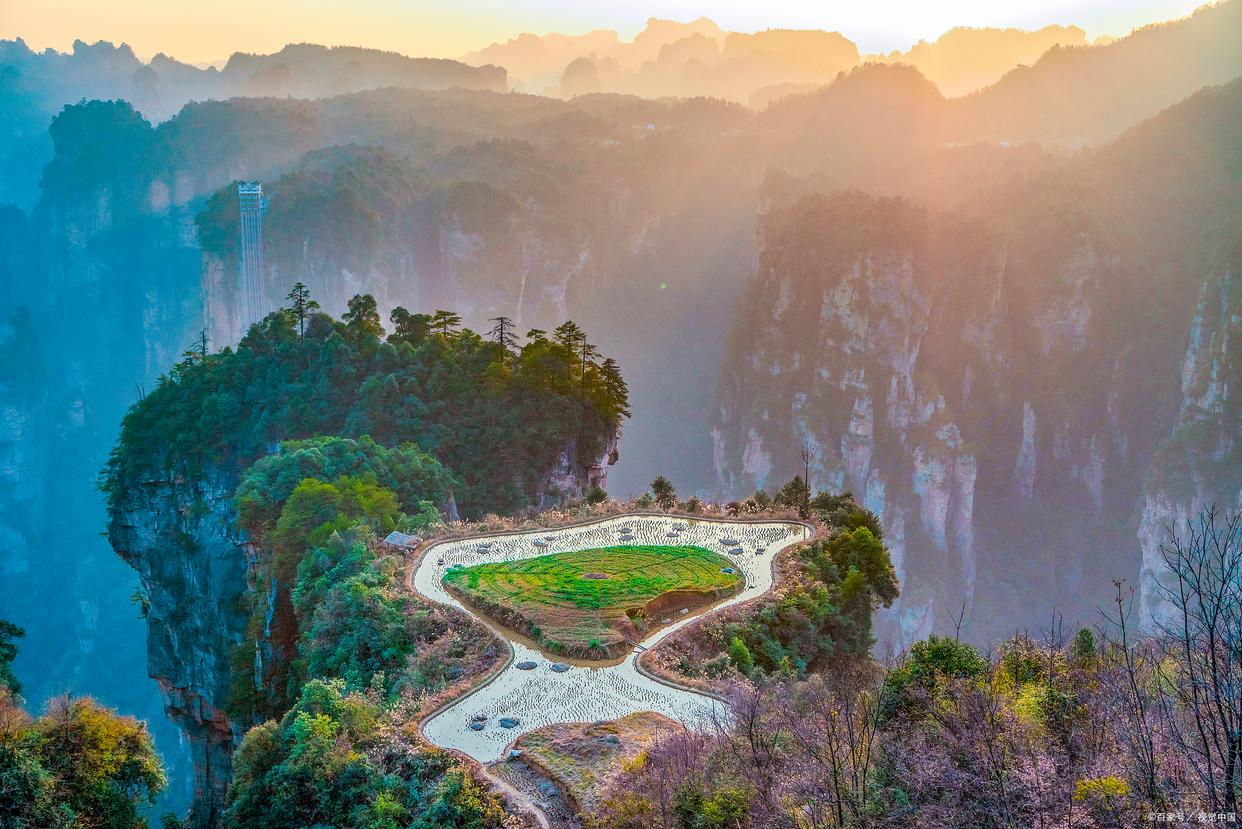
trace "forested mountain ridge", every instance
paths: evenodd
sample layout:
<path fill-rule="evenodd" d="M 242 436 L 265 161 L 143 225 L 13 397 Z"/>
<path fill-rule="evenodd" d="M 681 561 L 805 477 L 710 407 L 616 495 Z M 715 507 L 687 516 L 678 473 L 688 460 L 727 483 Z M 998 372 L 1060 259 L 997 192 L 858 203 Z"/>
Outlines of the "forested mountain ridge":
<path fill-rule="evenodd" d="M 801 448 L 811 449 L 814 484 L 853 491 L 883 519 L 904 590 L 898 616 L 906 641 L 922 636 L 963 603 L 976 621 L 970 635 L 993 639 L 1025 603 L 1059 595 L 1058 608 L 1074 618 L 1089 619 L 1114 578 L 1159 572 L 1159 528 L 1211 501 L 1234 504 L 1239 494 L 1215 468 L 1230 456 L 1227 351 L 1242 192 L 1239 164 L 1241 81 L 1199 93 L 1106 146 L 1002 186 L 956 215 L 850 191 L 777 203 L 760 221 L 758 269 L 740 304 L 714 413 L 718 468 L 725 491 L 742 493 L 802 469 Z M 1145 612 L 1153 611 L 1157 598 L 1149 582 L 1144 591 Z M 1181 452 L 1193 433 L 1202 451 Z"/>
<path fill-rule="evenodd" d="M 0 158 L 10 169 L 0 180 L 0 202 L 14 202 L 26 207 L 36 201 L 39 169 L 52 154 L 46 135 L 47 124 L 63 106 L 91 99 L 125 99 L 152 122 L 166 121 L 189 102 L 246 97 L 317 98 L 383 87 L 406 87 L 426 89 L 468 88 L 507 91 L 506 71 L 496 66 L 473 67 L 451 60 L 421 59 L 370 49 L 292 44 L 271 55 L 234 53 L 222 68 L 199 68 L 160 54 L 144 63 L 127 44 L 74 42 L 71 53 L 34 52 L 20 38 L 0 41 L 0 123 L 7 127 L 0 142 Z"/>
<path fill-rule="evenodd" d="M 955 102 L 961 133 L 996 139 L 1036 141 L 1065 140 L 1087 143 L 1109 140 L 1158 109 L 1172 105 L 1205 85 L 1222 84 L 1242 75 L 1242 59 L 1236 48 L 1236 33 L 1242 29 L 1242 5 L 1234 0 L 1203 6 L 1184 19 L 1142 27 L 1127 36 L 1102 45 L 1051 48 L 1029 67 L 1017 67 L 993 84 Z"/>
<path fill-rule="evenodd" d="M 625 259 L 659 208 L 641 175 L 603 173 L 554 160 L 527 143 L 509 140 L 486 142 L 417 164 L 384 150 L 354 146 L 331 148 L 306 155 L 291 172 L 268 184 L 273 195 L 265 220 L 265 294 L 277 294 L 276 286 L 295 278 L 304 280 L 329 308 L 343 307 L 351 290 L 373 291 L 383 309 L 403 303 L 455 308 L 476 324 L 498 314 L 511 314 L 521 325 L 548 326 L 567 316 L 571 293 L 589 292 Z M 212 340 L 226 342 L 238 338 L 234 293 L 238 250 L 235 187 L 229 186 L 214 194 L 197 220 L 198 237 L 205 254 L 204 297 Z"/>
<path fill-rule="evenodd" d="M 140 573 L 148 629 L 148 670 L 161 686 L 170 714 L 189 738 L 195 765 L 194 826 L 215 826 L 224 807 L 233 748 L 240 733 L 266 719 L 282 717 L 298 699 L 309 670 L 320 676 L 343 631 L 316 633 L 324 587 L 303 572 L 302 558 L 362 520 L 376 533 L 397 527 L 410 532 L 446 516 L 520 511 L 583 496 L 604 484 L 628 404 L 626 388 L 614 361 L 601 359 L 580 328 L 568 322 L 550 336 L 533 331 L 519 351 L 511 329 L 499 329 L 492 342 L 462 328 L 453 314 L 421 315 L 397 309 L 387 338 L 372 297 L 356 296 L 341 322 L 315 311 L 303 292 L 290 308 L 275 312 L 250 330 L 234 352 L 191 351 L 126 416 L 104 479 L 109 501 L 109 539 L 117 553 Z M 428 656 L 406 644 L 383 662 L 352 673 L 338 664 L 331 675 L 353 678 L 355 691 L 369 687 L 376 670 L 413 670 L 413 693 L 434 692 L 457 676 L 405 664 Z M 419 635 L 431 642 L 448 634 L 439 622 Z M 348 568 L 351 575 L 372 565 L 365 554 Z M 366 625 L 365 618 L 347 615 L 333 625 Z M 345 556 L 348 545 L 325 556 Z"/>
<path fill-rule="evenodd" d="M 1069 141 L 1078 143 L 1110 138 L 1136 121 L 1208 84 L 1224 82 L 1242 72 L 1230 34 L 1239 28 L 1238 0 L 1226 0 L 1184 19 L 1147 27 L 1107 44 L 1083 44 L 1080 31 L 1024 33 L 987 30 L 954 30 L 934 44 L 921 43 L 908 53 L 886 56 L 886 65 L 912 64 L 935 82 L 939 72 L 963 59 L 968 66 L 977 50 L 954 44 L 971 42 L 1020 57 L 1003 59 L 998 64 L 1018 67 L 976 93 L 944 103 L 948 140 Z M 62 106 L 90 99 L 125 99 L 153 123 L 171 118 L 188 103 L 218 101 L 236 97 L 317 99 L 383 88 L 508 90 L 507 73 L 499 66 L 411 58 L 375 50 L 294 43 L 271 55 L 234 54 L 221 69 L 198 69 L 160 54 L 144 65 L 127 45 L 74 43 L 73 53 L 34 52 L 21 39 L 0 42 L 0 118 L 9 128 L 0 155 L 8 164 L 0 182 L 0 200 L 28 208 L 38 200 L 38 171 L 53 153 L 45 128 Z M 780 110 L 822 110 L 821 93 L 787 96 L 833 85 L 839 73 L 864 68 L 853 45 L 833 32 L 770 31 L 751 35 L 723 32 L 708 21 L 684 25 L 652 20 L 647 35 L 628 45 L 642 67 L 637 85 L 609 82 L 606 51 L 617 44 L 600 33 L 543 45 L 529 35 L 467 57 L 474 63 L 554 62 L 557 77 L 582 49 L 605 68 L 592 67 L 606 82 L 580 91 L 689 96 L 721 96 L 743 79 L 752 84 L 771 82 L 753 104 L 760 109 L 775 101 Z M 1052 46 L 1039 60 L 1029 60 L 1030 45 Z M 699 68 L 688 73 L 680 67 L 687 62 Z M 1074 94 L 1049 94 L 1070 87 Z M 706 44 L 711 55 L 698 55 Z"/>
<path fill-rule="evenodd" d="M 1242 74 L 1242 62 L 1234 34 L 1242 28 L 1242 3 L 1232 0 L 1202 8 L 1188 18 L 1143 28 L 1107 44 L 1052 48 L 1030 66 L 1018 67 L 985 88 L 959 98 L 947 98 L 925 77 L 910 65 L 869 64 L 857 68 L 818 90 L 778 99 L 759 114 L 760 123 L 785 134 L 794 141 L 808 133 L 829 136 L 835 145 L 844 141 L 850 155 L 841 166 L 850 168 L 857 142 L 862 161 L 874 163 L 860 138 L 873 137 L 890 147 L 998 142 L 1014 145 L 1030 142 L 1077 147 L 1112 140 L 1140 121 L 1210 85 L 1227 83 Z M 818 156 L 813 145 L 799 148 L 798 156 Z"/>

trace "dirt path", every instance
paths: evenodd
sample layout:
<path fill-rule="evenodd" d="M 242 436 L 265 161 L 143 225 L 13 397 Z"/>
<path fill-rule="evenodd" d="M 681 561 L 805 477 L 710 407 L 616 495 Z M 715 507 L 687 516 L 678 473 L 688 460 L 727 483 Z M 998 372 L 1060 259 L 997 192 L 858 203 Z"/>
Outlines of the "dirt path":
<path fill-rule="evenodd" d="M 495 774 L 489 766 L 481 766 L 482 774 L 492 786 L 499 790 L 507 797 L 533 816 L 541 829 L 552 829 L 552 825 L 546 813 L 535 801 L 533 797 Z M 556 829 L 563 829 L 559 825 Z"/>

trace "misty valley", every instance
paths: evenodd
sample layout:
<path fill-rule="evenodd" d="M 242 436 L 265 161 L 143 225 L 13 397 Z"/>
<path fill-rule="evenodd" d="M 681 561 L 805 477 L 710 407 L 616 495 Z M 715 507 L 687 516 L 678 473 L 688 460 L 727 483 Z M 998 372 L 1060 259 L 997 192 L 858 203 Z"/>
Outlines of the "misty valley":
<path fill-rule="evenodd" d="M 39 51 L 15 33 L 0 46 L 0 827 L 318 829 L 769 829 L 1103 827 L 1238 819 L 1242 774 L 1242 0 L 1223 0 L 1177 20 L 1134 22 L 1130 34 L 1091 38 L 1071 20 L 1034 30 L 962 27 L 904 50 L 870 54 L 837 31 L 783 28 L 752 32 L 651 18 L 638 33 L 524 34 L 449 58 L 303 43 L 202 66 L 102 41 Z"/>

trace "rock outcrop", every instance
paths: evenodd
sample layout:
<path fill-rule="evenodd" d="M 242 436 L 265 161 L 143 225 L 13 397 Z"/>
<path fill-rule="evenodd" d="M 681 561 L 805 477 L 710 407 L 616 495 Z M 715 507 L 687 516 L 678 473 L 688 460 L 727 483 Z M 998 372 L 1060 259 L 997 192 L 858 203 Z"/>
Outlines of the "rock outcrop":
<path fill-rule="evenodd" d="M 774 209 L 764 217 L 756 274 L 741 303 L 712 421 L 720 486 L 729 498 L 777 485 L 802 472 L 801 450 L 810 450 L 812 485 L 829 490 L 849 490 L 881 517 L 904 590 L 880 636 L 900 646 L 941 627 L 964 608 L 971 638 L 993 640 L 1017 625 L 1035 625 L 1054 610 L 1088 623 L 1114 578 L 1138 579 L 1135 517 L 1145 498 L 1141 482 L 1152 461 L 1158 436 L 1169 435 L 1175 413 L 1153 389 L 1175 364 L 1175 320 L 1148 328 L 1142 360 L 1126 343 L 1140 338 L 1141 322 L 1125 289 L 1128 263 L 1088 228 L 1039 243 L 986 221 L 935 214 L 901 202 L 845 193 Z M 1207 353 L 1194 356 L 1199 409 L 1226 394 L 1206 380 L 1213 373 Z M 1183 503 L 1148 492 L 1144 539 L 1180 508 L 1161 514 L 1162 504 Z"/>
<path fill-rule="evenodd" d="M 1169 608 L 1161 589 L 1166 569 L 1162 548 L 1170 542 L 1169 530 L 1184 538 L 1190 526 L 1198 522 L 1200 511 L 1214 506 L 1226 515 L 1242 509 L 1242 405 L 1237 393 L 1242 377 L 1242 360 L 1237 352 L 1242 334 L 1242 285 L 1237 274 L 1242 272 L 1242 262 L 1237 257 L 1220 265 L 1221 270 L 1203 286 L 1196 305 L 1180 374 L 1180 403 L 1176 420 L 1147 475 L 1138 535 L 1141 547 L 1141 607 L 1144 620 L 1164 619 Z"/>
<path fill-rule="evenodd" d="M 233 723 L 226 712 L 231 682 L 230 656 L 245 634 L 251 566 L 243 534 L 236 528 L 232 494 L 237 482 L 236 471 L 217 470 L 199 479 L 187 476 L 153 477 L 127 484 L 111 511 L 108 537 L 119 556 L 138 572 L 147 601 L 148 669 L 164 696 L 167 712 L 189 740 L 194 766 L 194 801 L 190 822 L 195 828 L 218 826 L 230 777 L 232 749 L 249 723 Z"/>

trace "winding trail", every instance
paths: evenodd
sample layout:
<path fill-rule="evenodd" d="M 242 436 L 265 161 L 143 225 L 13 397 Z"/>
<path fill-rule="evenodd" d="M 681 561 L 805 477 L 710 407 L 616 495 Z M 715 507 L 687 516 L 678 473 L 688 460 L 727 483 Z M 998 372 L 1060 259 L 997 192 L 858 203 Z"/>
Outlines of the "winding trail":
<path fill-rule="evenodd" d="M 497 761 L 519 735 L 549 724 L 610 720 L 641 711 L 656 711 L 695 729 L 704 729 L 724 714 L 723 702 L 707 694 L 670 684 L 640 669 L 636 663 L 641 652 L 702 616 L 768 593 L 774 582 L 774 561 L 780 551 L 811 536 L 810 527 L 796 522 L 693 519 L 681 516 L 632 514 L 561 528 L 479 536 L 433 543 L 424 550 L 409 580 L 413 589 L 428 600 L 462 609 L 489 625 L 510 644 L 510 661 L 472 690 L 422 721 L 423 735 L 435 745 L 462 753 L 485 765 Z M 700 611 L 677 615 L 635 645 L 618 665 L 569 665 L 567 670 L 556 672 L 550 659 L 525 642 L 515 638 L 454 598 L 442 586 L 443 573 L 451 566 L 518 560 L 553 553 L 627 544 L 640 545 L 698 545 L 726 556 L 746 579 L 742 592 Z M 508 729 L 499 724 L 501 717 L 518 721 Z M 524 671 L 517 666 L 532 661 L 535 668 Z"/>

